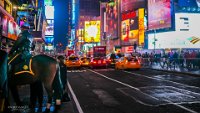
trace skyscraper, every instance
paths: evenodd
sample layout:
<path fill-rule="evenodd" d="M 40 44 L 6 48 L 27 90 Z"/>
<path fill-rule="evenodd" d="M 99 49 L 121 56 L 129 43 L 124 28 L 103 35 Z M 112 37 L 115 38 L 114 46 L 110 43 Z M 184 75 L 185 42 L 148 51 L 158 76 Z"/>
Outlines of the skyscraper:
<path fill-rule="evenodd" d="M 64 50 L 68 43 L 67 44 L 68 38 L 67 40 L 68 32 L 68 27 L 70 22 L 69 21 L 69 6 L 68 8 L 69 4 L 69 0 L 61 0 L 57 1 L 55 0 L 54 3 L 55 10 L 54 19 L 55 23 L 54 21 L 54 46 L 56 46 L 58 48 L 62 48 L 62 50 Z"/>

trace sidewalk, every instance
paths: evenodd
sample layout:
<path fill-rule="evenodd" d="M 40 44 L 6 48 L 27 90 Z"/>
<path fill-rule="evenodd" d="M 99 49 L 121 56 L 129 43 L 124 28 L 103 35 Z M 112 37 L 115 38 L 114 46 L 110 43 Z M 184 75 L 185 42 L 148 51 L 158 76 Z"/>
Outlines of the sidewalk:
<path fill-rule="evenodd" d="M 30 89 L 29 85 L 24 85 L 19 87 L 19 92 L 20 98 L 22 101 L 24 105 L 23 108 L 25 109 L 19 109 L 24 111 L 23 113 L 29 113 L 26 111 L 29 111 L 28 104 L 29 106 L 30 93 Z M 70 102 L 62 103 L 61 110 L 57 113 L 77 113 L 76 107 L 72 98 L 71 97 L 71 101 Z M 46 107 L 47 97 L 47 95 L 44 89 L 45 94 L 44 92 L 43 105 L 42 111 L 44 112 Z M 15 102 L 14 104 L 13 99 L 10 100 L 12 101 L 11 106 L 12 108 L 11 109 L 15 107 Z M 42 112 L 38 112 L 38 110 L 37 112 L 38 108 L 35 108 L 35 112 L 39 113 L 43 113 Z M 53 106 L 50 108 L 51 112 L 54 110 L 54 106 Z M 13 111 L 18 110 L 18 109 L 13 109 Z"/>
<path fill-rule="evenodd" d="M 150 66 L 144 66 L 144 68 L 149 68 L 162 71 L 176 72 L 181 73 L 193 75 L 198 76 L 200 77 L 200 69 L 193 69 L 189 70 L 186 68 L 180 67 L 178 66 L 170 68 L 165 68 L 167 67 L 163 68 L 158 64 L 154 64 Z"/>

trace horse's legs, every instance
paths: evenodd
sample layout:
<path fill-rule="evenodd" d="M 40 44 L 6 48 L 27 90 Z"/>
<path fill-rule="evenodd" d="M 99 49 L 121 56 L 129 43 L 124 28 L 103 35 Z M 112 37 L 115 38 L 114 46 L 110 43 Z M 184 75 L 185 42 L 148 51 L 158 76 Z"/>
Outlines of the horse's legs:
<path fill-rule="evenodd" d="M 50 112 L 50 109 L 52 101 L 53 94 L 52 85 L 50 82 L 44 82 L 44 86 L 46 91 L 48 95 L 48 101 L 46 107 L 46 111 L 44 112 Z"/>
<path fill-rule="evenodd" d="M 22 106 L 22 103 L 20 99 L 17 87 L 18 86 L 10 85 L 9 84 L 10 88 L 11 94 L 13 98 L 16 103 L 17 106 Z"/>

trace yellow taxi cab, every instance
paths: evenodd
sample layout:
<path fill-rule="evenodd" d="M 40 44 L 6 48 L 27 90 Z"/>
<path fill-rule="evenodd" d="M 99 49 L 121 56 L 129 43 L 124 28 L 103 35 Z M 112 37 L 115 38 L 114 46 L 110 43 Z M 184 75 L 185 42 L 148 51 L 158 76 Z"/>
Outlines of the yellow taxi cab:
<path fill-rule="evenodd" d="M 90 58 L 84 57 L 83 57 L 79 60 L 81 60 L 81 66 L 87 66 L 85 67 L 89 66 L 90 62 Z"/>
<path fill-rule="evenodd" d="M 80 68 L 81 66 L 81 62 L 77 56 L 69 56 L 66 61 L 65 63 L 68 69 L 69 68 Z"/>
<path fill-rule="evenodd" d="M 140 61 L 135 57 L 122 57 L 116 62 L 115 67 L 115 69 L 135 69 L 139 70 L 141 67 Z"/>

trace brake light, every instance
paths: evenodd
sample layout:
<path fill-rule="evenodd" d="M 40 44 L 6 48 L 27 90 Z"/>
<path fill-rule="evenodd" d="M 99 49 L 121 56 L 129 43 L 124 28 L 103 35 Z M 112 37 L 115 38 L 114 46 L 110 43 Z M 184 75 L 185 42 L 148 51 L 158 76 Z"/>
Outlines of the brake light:
<path fill-rule="evenodd" d="M 128 63 L 128 61 L 127 59 L 125 63 Z"/>
<path fill-rule="evenodd" d="M 96 64 L 98 62 L 95 61 L 92 63 Z"/>
<path fill-rule="evenodd" d="M 105 64 L 106 62 L 104 59 L 103 63 Z"/>

